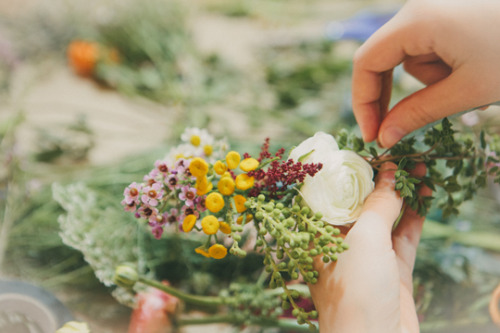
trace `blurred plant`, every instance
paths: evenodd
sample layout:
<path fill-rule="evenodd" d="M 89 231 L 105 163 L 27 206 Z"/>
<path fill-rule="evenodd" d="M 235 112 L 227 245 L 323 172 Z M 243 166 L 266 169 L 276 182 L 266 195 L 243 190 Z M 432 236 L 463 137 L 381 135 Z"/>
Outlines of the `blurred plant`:
<path fill-rule="evenodd" d="M 280 109 L 290 109 L 297 108 L 308 100 L 321 97 L 325 89 L 328 89 L 343 77 L 347 78 L 350 71 L 350 61 L 346 59 L 341 59 L 335 53 L 335 44 L 329 41 L 321 41 L 308 41 L 287 47 L 282 48 L 278 47 L 273 49 L 268 50 L 264 60 L 267 64 L 266 71 L 266 79 L 268 83 L 275 92 L 276 96 L 276 103 L 275 108 Z"/>
<path fill-rule="evenodd" d="M 62 126 L 59 128 L 52 128 L 49 130 L 44 128 L 38 129 L 38 138 L 36 142 L 36 150 L 34 157 L 37 161 L 44 162 L 54 162 L 63 158 L 73 162 L 80 162 L 86 159 L 90 151 L 94 146 L 93 132 L 89 127 L 84 116 L 80 115 L 74 123 Z"/>
<path fill-rule="evenodd" d="M 250 2 L 247 0 L 237 0 L 235 1 L 231 1 L 211 3 L 207 4 L 206 6 L 208 10 L 230 17 L 250 17 L 253 15 L 252 6 L 250 6 Z"/>
<path fill-rule="evenodd" d="M 497 283 L 500 275 L 498 268 L 498 259 L 481 248 L 483 245 L 480 238 L 473 238 L 463 246 L 460 241 L 454 241 L 453 235 L 458 231 L 452 231 L 448 234 L 443 232 L 444 225 L 427 219 L 424 226 L 424 231 L 418 251 L 414 274 L 414 295 L 421 324 L 421 332 L 438 332 L 442 331 L 451 332 L 474 327 L 478 328 L 488 326 L 491 320 L 488 314 L 488 304 L 490 300 L 492 291 Z M 499 240 L 500 235 L 493 235 Z M 463 233 L 466 239 L 467 233 Z"/>
<path fill-rule="evenodd" d="M 16 134 L 16 130 L 23 120 L 23 115 L 19 112 L 4 121 L 0 127 L 0 270 L 3 270 L 4 261 L 8 245 L 10 233 L 21 210 L 22 203 L 26 198 L 26 193 L 25 189 L 26 183 L 26 179 L 22 171 L 22 158 L 16 148 L 18 139 Z"/>
<path fill-rule="evenodd" d="M 70 65 L 76 73 L 82 76 L 87 76 L 89 77 L 93 75 L 98 63 L 105 63 L 110 62 L 115 64 L 120 61 L 118 53 L 116 50 L 106 50 L 97 43 L 80 40 L 77 40 L 70 43 L 68 47 L 67 54 L 68 61 Z"/>
<path fill-rule="evenodd" d="M 83 3 L 60 1 L 52 1 L 49 5 L 36 6 L 22 15 L 4 18 L 2 26 L 10 40 L 15 41 L 13 48 L 23 61 L 40 63 L 44 60 L 53 59 L 63 60 L 64 54 L 70 67 L 79 75 L 91 77 L 103 85 L 133 96 L 141 96 L 165 103 L 193 103 L 216 99 L 235 88 L 231 82 L 238 79 L 237 72 L 214 54 L 204 54 L 195 47 L 188 25 L 188 10 L 184 4 L 175 0 L 154 0 L 145 2 L 127 1 L 96 2 L 95 6 L 87 6 Z"/>
<path fill-rule="evenodd" d="M 259 95 L 260 105 L 255 105 L 256 113 L 259 109 L 286 124 L 288 129 L 295 134 L 299 133 L 307 137 L 311 136 L 319 130 L 327 132 L 337 131 L 348 126 L 350 127 L 354 125 L 349 103 L 350 59 L 342 56 L 339 50 L 339 45 L 326 40 L 319 39 L 308 39 L 303 41 L 288 43 L 277 44 L 261 50 L 261 62 L 264 72 L 266 83 L 263 90 Z M 263 99 L 271 101 L 265 104 Z M 255 118 L 260 119 L 262 115 Z"/>
<path fill-rule="evenodd" d="M 13 73 L 19 61 L 11 42 L 3 35 L 3 28 L 0 24 L 0 94 L 5 92 L 10 88 Z"/>
<path fill-rule="evenodd" d="M 95 31 L 84 40 L 73 40 L 68 47 L 68 61 L 77 74 L 94 77 L 100 82 L 127 94 L 140 95 L 163 102 L 194 101 L 199 98 L 213 97 L 221 86 L 216 78 L 227 76 L 226 80 L 235 74 L 214 55 L 203 55 L 195 48 L 188 30 L 186 9 L 176 1 L 150 1 L 146 3 L 124 6 L 94 27 Z M 230 86 L 225 85 L 225 90 Z"/>

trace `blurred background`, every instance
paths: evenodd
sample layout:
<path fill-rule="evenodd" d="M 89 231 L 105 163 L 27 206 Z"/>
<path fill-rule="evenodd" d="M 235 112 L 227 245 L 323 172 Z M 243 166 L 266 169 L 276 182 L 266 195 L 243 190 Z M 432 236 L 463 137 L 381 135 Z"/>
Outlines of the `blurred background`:
<path fill-rule="evenodd" d="M 52 292 L 70 309 L 76 319 L 88 322 L 93 332 L 108 333 L 126 332 L 131 311 L 124 300 L 96 278 L 96 265 L 90 266 L 88 258 L 97 258 L 99 269 L 112 271 L 114 260 L 125 260 L 138 249 L 150 253 L 144 257 L 160 276 L 188 291 L 206 294 L 214 293 L 230 281 L 250 276 L 260 268 L 259 258 L 248 258 L 241 262 L 229 259 L 216 264 L 203 263 L 189 251 L 183 251 L 187 241 L 166 235 L 160 242 L 144 236 L 140 245 L 129 233 L 136 230 L 133 219 L 122 213 L 120 203 L 124 187 L 150 170 L 153 162 L 164 155 L 187 127 L 207 128 L 214 136 L 227 138 L 233 149 L 256 154 L 265 137 L 270 137 L 272 145 L 289 148 L 318 131 L 334 133 L 344 127 L 358 134 L 350 104 L 350 79 L 352 55 L 358 46 L 377 28 L 395 13 L 404 1 L 334 0 L 114 0 L 0 0 L 0 278 L 27 281 Z M 500 238 L 499 191 L 493 184 L 473 201 L 463 205 L 458 216 L 444 218 L 438 209 L 433 210 L 426 224 L 415 271 L 415 295 L 423 332 L 496 332 L 488 313 L 488 304 L 492 291 L 500 281 Z M 86 223 L 75 223 L 75 235 L 91 234 L 78 250 L 64 244 L 60 236 L 60 215 L 71 209 L 86 208 L 76 216 Z M 487 124 L 493 132 L 499 126 L 493 109 L 480 115 L 473 113 L 456 120 L 461 127 L 478 128 Z M 398 69 L 395 76 L 394 101 L 419 88 L 420 84 Z M 229 327 L 210 325 L 208 329 L 239 331 Z M 200 328 L 184 327 L 181 332 L 198 332 Z M 66 186 L 76 183 L 81 185 L 78 191 Z M 59 200 L 54 200 L 53 189 L 59 189 Z M 83 204 L 90 194 L 95 201 Z M 106 265 L 101 258 L 113 258 Z"/>

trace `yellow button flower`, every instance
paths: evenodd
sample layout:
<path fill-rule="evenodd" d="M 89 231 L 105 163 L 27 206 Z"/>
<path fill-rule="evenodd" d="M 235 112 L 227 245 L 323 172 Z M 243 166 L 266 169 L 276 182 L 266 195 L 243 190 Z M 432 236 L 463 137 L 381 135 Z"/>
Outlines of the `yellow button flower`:
<path fill-rule="evenodd" d="M 225 222 L 221 221 L 218 223 L 220 224 L 219 229 L 222 232 L 226 234 L 231 234 L 231 228 L 229 224 Z"/>
<path fill-rule="evenodd" d="M 220 259 L 224 258 L 227 254 L 227 248 L 220 244 L 213 244 L 208 250 L 209 255 L 213 258 L 216 259 Z"/>
<path fill-rule="evenodd" d="M 244 196 L 240 195 L 235 195 L 233 198 L 235 203 L 236 211 L 239 213 L 241 213 L 248 209 L 245 207 L 245 203 L 247 200 Z"/>
<path fill-rule="evenodd" d="M 192 230 L 197 220 L 197 218 L 195 215 L 191 214 L 185 217 L 183 221 L 182 228 L 184 232 L 188 232 Z"/>
<path fill-rule="evenodd" d="M 208 210 L 213 213 L 216 213 L 220 211 L 224 206 L 224 200 L 221 194 L 217 192 L 212 192 L 206 197 L 205 201 L 205 205 Z"/>
<path fill-rule="evenodd" d="M 209 182 L 207 177 L 205 175 L 204 177 L 198 178 L 197 178 L 196 182 L 195 187 L 197 191 L 197 195 L 201 196 L 206 194 L 207 193 L 212 190 L 213 186 L 214 185 L 210 182 Z"/>
<path fill-rule="evenodd" d="M 232 174 L 228 171 L 227 171 L 225 172 L 221 175 L 221 179 L 227 177 L 231 178 L 232 180 L 233 178 Z"/>
<path fill-rule="evenodd" d="M 220 224 L 216 217 L 212 215 L 208 215 L 202 219 L 201 224 L 204 233 L 208 235 L 216 234 L 219 229 Z"/>
<path fill-rule="evenodd" d="M 240 162 L 240 169 L 246 172 L 252 171 L 256 169 L 259 165 L 259 163 L 257 159 L 253 158 L 247 158 Z"/>
<path fill-rule="evenodd" d="M 235 183 L 232 177 L 222 177 L 219 181 L 217 186 L 220 193 L 227 196 L 232 195 L 234 192 L 235 187 Z"/>
<path fill-rule="evenodd" d="M 198 178 L 204 177 L 208 173 L 208 169 L 209 167 L 207 162 L 203 159 L 199 157 L 197 157 L 192 159 L 189 165 L 189 169 L 192 175 Z"/>
<path fill-rule="evenodd" d="M 250 177 L 246 174 L 240 174 L 235 178 L 236 188 L 237 188 L 241 190 L 246 190 L 252 188 L 254 185 L 254 177 Z"/>
<path fill-rule="evenodd" d="M 216 161 L 213 167 L 215 172 L 219 175 L 223 175 L 227 170 L 227 166 L 222 161 L 218 160 L 219 161 Z"/>
<path fill-rule="evenodd" d="M 208 258 L 210 258 L 210 254 L 203 248 L 201 247 L 199 247 L 195 249 L 195 252 L 204 256 Z"/>
<path fill-rule="evenodd" d="M 230 170 L 231 169 L 236 169 L 240 163 L 241 157 L 239 153 L 235 151 L 230 151 L 226 156 L 226 162 Z"/>

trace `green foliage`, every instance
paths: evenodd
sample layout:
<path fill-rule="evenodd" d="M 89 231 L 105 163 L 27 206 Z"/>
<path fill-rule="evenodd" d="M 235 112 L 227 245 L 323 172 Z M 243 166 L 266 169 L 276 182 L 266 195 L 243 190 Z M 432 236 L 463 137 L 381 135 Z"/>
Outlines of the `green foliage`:
<path fill-rule="evenodd" d="M 89 127 L 85 118 L 82 114 L 71 124 L 60 126 L 60 130 L 56 131 L 52 130 L 50 131 L 45 128 L 38 128 L 38 138 L 36 142 L 37 147 L 34 157 L 37 161 L 44 162 L 56 162 L 57 160 L 64 159 L 71 162 L 81 162 L 87 158 L 88 154 L 95 144 L 92 130 Z"/>
<path fill-rule="evenodd" d="M 334 50 L 334 44 L 329 41 L 320 41 L 318 42 L 304 42 L 292 49 L 293 53 L 288 50 L 288 54 L 282 50 L 277 50 L 269 56 L 268 65 L 266 68 L 266 79 L 268 83 L 275 92 L 276 96 L 276 110 L 295 108 L 309 99 L 319 97 L 324 89 L 343 76 L 347 76 L 350 66 L 350 61 L 340 59 L 333 54 Z"/>
<path fill-rule="evenodd" d="M 343 131 L 338 134 L 338 141 L 340 146 L 357 152 L 366 158 L 376 170 L 385 162 L 393 162 L 398 166 L 395 174 L 396 182 L 395 187 L 410 208 L 417 211 L 421 215 L 425 215 L 431 207 L 432 197 L 423 197 L 418 191 L 423 184 L 434 191 L 434 197 L 438 198 L 437 205 L 443 212 L 445 218 L 459 213 L 459 207 L 464 201 L 471 200 L 478 191 L 486 186 L 488 177 L 498 182 L 500 173 L 499 162 L 497 157 L 500 153 L 497 136 L 488 136 L 482 131 L 477 138 L 466 132 L 456 133 L 451 122 L 445 118 L 441 123 L 427 130 L 423 135 L 406 138 L 388 150 L 381 152 L 373 146 L 367 148 L 360 144 L 360 138 Z M 419 162 L 425 164 L 427 171 L 424 177 L 415 177 L 411 172 Z"/>

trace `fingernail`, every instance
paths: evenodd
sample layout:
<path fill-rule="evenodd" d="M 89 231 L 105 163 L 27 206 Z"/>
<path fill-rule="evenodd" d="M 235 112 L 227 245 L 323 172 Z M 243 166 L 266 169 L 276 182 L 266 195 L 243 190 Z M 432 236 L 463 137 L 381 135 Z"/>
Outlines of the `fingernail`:
<path fill-rule="evenodd" d="M 390 127 L 389 127 L 382 133 L 380 143 L 385 147 L 390 147 L 396 143 L 403 138 L 406 134 L 401 128 L 394 126 Z"/>

